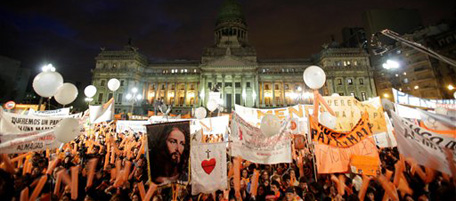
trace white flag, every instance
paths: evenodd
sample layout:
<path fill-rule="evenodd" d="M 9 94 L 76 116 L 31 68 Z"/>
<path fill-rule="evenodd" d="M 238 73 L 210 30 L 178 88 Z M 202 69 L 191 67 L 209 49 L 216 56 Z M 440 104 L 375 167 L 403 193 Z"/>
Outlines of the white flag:
<path fill-rule="evenodd" d="M 90 113 L 89 111 L 90 118 L 90 122 L 93 123 L 98 123 L 113 120 L 114 110 L 114 100 L 112 97 L 108 102 L 102 105 L 93 106 L 89 106 Z"/>
<path fill-rule="evenodd" d="M 217 190 L 223 190 L 227 188 L 227 174 L 226 151 L 226 143 L 212 143 L 200 144 L 194 143 L 196 144 L 192 144 L 191 151 L 191 174 L 192 190 L 192 194 L 195 195 L 199 193 L 206 193 L 206 194 L 214 192 Z"/>

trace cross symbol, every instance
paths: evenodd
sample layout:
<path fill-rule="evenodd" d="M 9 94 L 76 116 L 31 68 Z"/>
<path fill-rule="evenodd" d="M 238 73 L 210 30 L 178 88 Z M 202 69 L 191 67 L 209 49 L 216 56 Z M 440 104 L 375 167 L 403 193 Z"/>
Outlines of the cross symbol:
<path fill-rule="evenodd" d="M 209 154 L 211 151 L 207 149 L 207 151 L 205 151 L 207 154 L 207 158 L 209 158 Z"/>

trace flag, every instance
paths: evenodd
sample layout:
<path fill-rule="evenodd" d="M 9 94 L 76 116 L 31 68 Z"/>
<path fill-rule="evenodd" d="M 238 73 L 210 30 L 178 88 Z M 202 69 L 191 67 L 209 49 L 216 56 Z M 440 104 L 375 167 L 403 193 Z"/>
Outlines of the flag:
<path fill-rule="evenodd" d="M 192 194 L 195 195 L 199 193 L 203 193 L 208 194 L 216 191 L 217 190 L 223 190 L 227 188 L 227 175 L 226 152 L 226 143 L 206 143 L 204 144 L 193 144 L 191 150 L 191 168 Z"/>
<path fill-rule="evenodd" d="M 102 105 L 93 106 L 89 106 L 90 114 L 89 112 L 90 118 L 90 122 L 93 123 L 98 123 L 113 120 L 114 110 L 114 100 L 112 97 L 109 101 Z"/>

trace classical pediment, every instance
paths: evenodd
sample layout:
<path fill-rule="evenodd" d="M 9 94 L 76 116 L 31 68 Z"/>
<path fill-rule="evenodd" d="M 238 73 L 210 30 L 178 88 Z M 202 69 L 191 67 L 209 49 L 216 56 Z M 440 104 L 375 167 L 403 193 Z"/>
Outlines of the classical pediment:
<path fill-rule="evenodd" d="M 201 64 L 201 68 L 205 69 L 210 68 L 255 68 L 257 67 L 257 63 L 248 60 L 243 58 L 230 55 L 229 55 L 221 57 L 217 58 L 216 58 L 205 63 Z"/>

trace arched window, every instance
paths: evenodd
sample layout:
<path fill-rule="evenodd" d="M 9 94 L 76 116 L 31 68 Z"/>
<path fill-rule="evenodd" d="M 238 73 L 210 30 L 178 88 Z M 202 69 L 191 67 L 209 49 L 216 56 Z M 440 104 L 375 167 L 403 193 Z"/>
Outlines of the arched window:
<path fill-rule="evenodd" d="M 349 78 L 348 77 L 347 81 L 349 85 L 353 85 L 353 79 Z"/>
<path fill-rule="evenodd" d="M 362 85 L 364 84 L 364 82 L 363 78 L 359 78 L 359 84 Z"/>

